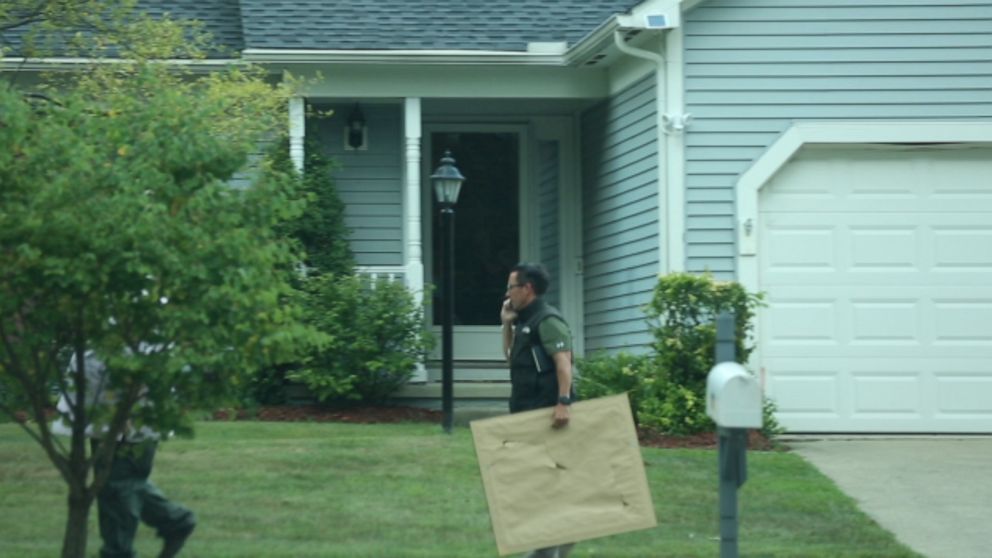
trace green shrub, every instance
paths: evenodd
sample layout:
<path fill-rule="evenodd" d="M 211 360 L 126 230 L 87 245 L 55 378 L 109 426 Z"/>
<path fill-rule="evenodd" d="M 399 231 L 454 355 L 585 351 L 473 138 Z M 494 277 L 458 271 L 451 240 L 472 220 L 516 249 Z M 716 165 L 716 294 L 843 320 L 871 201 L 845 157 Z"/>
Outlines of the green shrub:
<path fill-rule="evenodd" d="M 353 273 L 354 259 L 348 239 L 349 231 L 344 222 L 345 205 L 338 194 L 332 174 L 335 164 L 320 152 L 319 146 L 314 142 L 308 141 L 305 147 L 305 167 L 302 179 L 304 192 L 308 194 L 309 202 L 301 217 L 291 223 L 288 233 L 302 244 L 306 253 L 306 263 L 310 274 L 329 273 L 339 275 Z"/>
<path fill-rule="evenodd" d="M 690 434 L 712 430 L 715 425 L 705 412 L 705 392 L 707 375 L 715 364 L 716 318 L 723 311 L 734 312 L 735 321 L 736 361 L 745 364 L 754 347 L 750 338 L 755 312 L 762 302 L 761 295 L 749 293 L 738 283 L 716 281 L 709 275 L 673 274 L 659 278 L 651 303 L 645 308 L 653 339 L 651 354 L 637 356 L 622 352 L 613 355 L 599 354 L 578 361 L 577 393 L 584 398 L 629 392 L 636 424 L 671 434 Z M 774 403 L 766 399 L 763 407 L 764 425 L 761 431 L 770 438 L 782 432 L 774 417 Z"/>
<path fill-rule="evenodd" d="M 307 276 L 313 276 L 328 273 L 338 275 L 351 275 L 354 269 L 354 260 L 348 241 L 348 231 L 344 221 L 344 204 L 338 194 L 332 174 L 334 162 L 320 152 L 319 144 L 309 141 L 305 145 L 304 173 L 297 173 L 290 158 L 288 137 L 283 137 L 271 145 L 269 153 L 273 166 L 292 176 L 297 185 L 296 189 L 306 201 L 305 208 L 297 218 L 281 223 L 278 230 L 281 235 L 290 238 L 303 249 Z M 304 366 L 299 361 L 267 365 L 255 372 L 244 385 L 237 404 L 246 407 L 258 405 L 282 405 L 288 402 L 287 390 L 293 382 L 290 377 Z M 294 290 L 291 296 L 301 304 L 306 306 L 308 296 L 298 269 L 288 270 Z"/>
<path fill-rule="evenodd" d="M 319 401 L 356 400 L 372 404 L 383 403 L 410 378 L 431 347 L 432 339 L 424 327 L 423 309 L 403 284 L 384 280 L 374 281 L 358 276 L 340 276 L 325 274 L 307 280 L 304 287 L 308 297 L 307 310 L 309 323 L 332 338 L 331 342 L 317 352 L 298 370 L 289 373 L 288 377 L 307 386 Z"/>
<path fill-rule="evenodd" d="M 687 434 L 712 428 L 713 424 L 705 413 L 705 400 L 691 390 L 670 381 L 664 369 L 659 366 L 657 356 L 652 354 L 635 355 L 625 352 L 615 354 L 599 353 L 577 361 L 578 370 L 576 388 L 580 400 L 628 392 L 635 423 L 639 426 L 652 428 L 669 434 Z"/>
<path fill-rule="evenodd" d="M 580 399 L 588 399 L 627 392 L 629 396 L 635 422 L 640 424 L 640 409 L 643 401 L 654 396 L 654 387 L 658 374 L 651 355 L 635 355 L 625 352 L 610 355 L 604 352 L 598 352 L 588 357 L 577 360 L 576 393 Z"/>
<path fill-rule="evenodd" d="M 654 290 L 653 298 L 645 310 L 654 340 L 652 346 L 660 360 L 659 364 L 666 370 L 671 381 L 679 385 L 685 386 L 700 394 L 704 393 L 706 376 L 715 363 L 716 317 L 723 312 L 733 312 L 735 325 L 735 350 L 737 362 L 745 363 L 754 348 L 751 338 L 754 314 L 761 303 L 762 295 L 748 293 L 739 283 L 714 280 L 710 274 L 699 275 L 675 273 L 660 278 Z"/>
<path fill-rule="evenodd" d="M 715 426 L 705 411 L 705 394 L 700 394 L 686 386 L 668 381 L 659 381 L 653 397 L 646 398 L 643 402 L 639 413 L 643 426 L 647 426 L 664 433 L 682 435 L 712 430 Z"/>

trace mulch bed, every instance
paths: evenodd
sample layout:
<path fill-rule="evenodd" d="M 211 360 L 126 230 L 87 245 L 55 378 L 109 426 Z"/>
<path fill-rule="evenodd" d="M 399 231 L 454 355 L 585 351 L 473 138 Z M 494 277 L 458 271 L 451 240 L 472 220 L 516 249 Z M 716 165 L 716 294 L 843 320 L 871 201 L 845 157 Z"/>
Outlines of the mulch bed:
<path fill-rule="evenodd" d="M 212 417 L 216 420 L 251 420 L 297 422 L 340 422 L 366 424 L 381 423 L 426 422 L 441 423 L 442 417 L 441 411 L 401 406 L 331 408 L 311 405 L 305 406 L 263 406 L 252 412 L 245 410 L 222 409 L 214 412 Z"/>
<path fill-rule="evenodd" d="M 442 419 L 441 411 L 405 406 L 370 406 L 335 408 L 309 405 L 305 406 L 263 406 L 252 412 L 245 410 L 221 409 L 213 413 L 214 420 L 250 420 L 306 422 L 340 422 L 362 424 L 416 422 L 441 423 Z M 713 432 L 682 436 L 662 434 L 649 429 L 638 428 L 638 438 L 643 447 L 708 449 L 717 447 L 717 435 Z M 748 448 L 752 450 L 764 451 L 776 449 L 771 442 L 757 431 L 749 431 Z"/>

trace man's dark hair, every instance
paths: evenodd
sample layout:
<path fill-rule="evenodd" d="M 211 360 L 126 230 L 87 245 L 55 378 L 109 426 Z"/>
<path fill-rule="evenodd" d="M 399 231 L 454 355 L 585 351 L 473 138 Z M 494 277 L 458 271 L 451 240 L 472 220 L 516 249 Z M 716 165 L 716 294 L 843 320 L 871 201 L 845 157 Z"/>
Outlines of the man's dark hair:
<path fill-rule="evenodd" d="M 511 269 L 511 273 L 516 271 L 517 275 L 517 279 L 520 284 L 531 283 L 535 292 L 538 296 L 543 295 L 547 290 L 550 283 L 550 274 L 544 266 L 538 263 L 520 262 Z"/>

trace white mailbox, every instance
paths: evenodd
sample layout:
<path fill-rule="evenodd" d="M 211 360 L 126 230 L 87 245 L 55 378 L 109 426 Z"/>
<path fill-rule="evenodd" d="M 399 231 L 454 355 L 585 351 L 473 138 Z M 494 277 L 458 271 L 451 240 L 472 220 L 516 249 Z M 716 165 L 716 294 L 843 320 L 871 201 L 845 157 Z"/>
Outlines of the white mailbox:
<path fill-rule="evenodd" d="M 735 362 L 721 362 L 712 368 L 707 377 L 706 413 L 720 426 L 731 428 L 760 428 L 762 424 L 762 399 L 760 387 L 756 379 L 739 364 Z"/>

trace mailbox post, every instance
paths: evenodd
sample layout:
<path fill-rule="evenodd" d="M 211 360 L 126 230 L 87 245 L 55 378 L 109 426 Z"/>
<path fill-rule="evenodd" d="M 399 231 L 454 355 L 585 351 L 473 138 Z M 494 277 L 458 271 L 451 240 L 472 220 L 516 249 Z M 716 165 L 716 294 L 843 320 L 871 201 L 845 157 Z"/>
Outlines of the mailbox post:
<path fill-rule="evenodd" d="M 709 373 L 707 379 L 706 411 L 718 426 L 718 462 L 719 482 L 721 558 L 738 558 L 738 545 L 737 490 L 747 479 L 746 455 L 747 428 L 761 428 L 762 422 L 761 390 L 756 380 L 743 366 L 734 361 L 733 338 L 733 319 L 722 316 L 717 320 L 717 363 Z"/>

